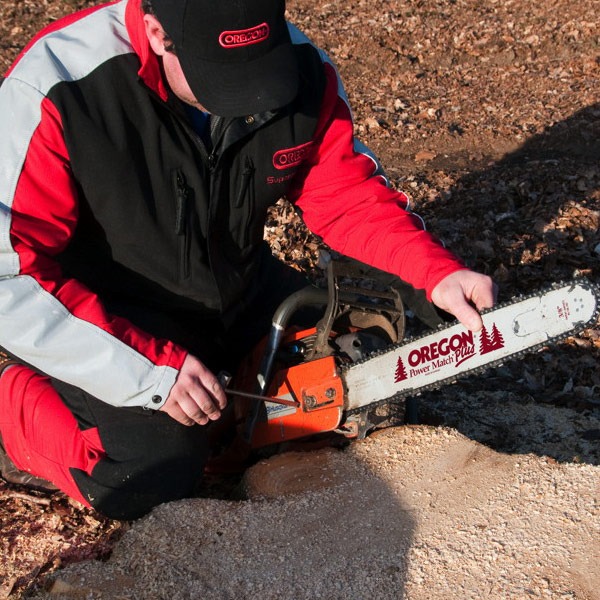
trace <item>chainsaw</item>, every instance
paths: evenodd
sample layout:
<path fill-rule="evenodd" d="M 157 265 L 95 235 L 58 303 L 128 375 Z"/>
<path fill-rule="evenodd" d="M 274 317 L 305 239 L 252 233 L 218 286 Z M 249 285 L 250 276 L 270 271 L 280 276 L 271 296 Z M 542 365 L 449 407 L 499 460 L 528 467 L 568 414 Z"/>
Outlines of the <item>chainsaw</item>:
<path fill-rule="evenodd" d="M 295 293 L 282 303 L 274 315 L 271 330 L 260 351 L 244 363 L 234 379 L 235 389 L 229 387 L 230 379 L 223 381 L 229 394 L 237 396 L 236 409 L 246 443 L 254 449 L 327 432 L 335 432 L 347 438 L 363 438 L 372 430 L 386 425 L 405 403 L 423 392 L 440 388 L 465 376 L 476 374 L 528 353 L 540 350 L 595 323 L 598 315 L 598 287 L 584 279 L 560 283 L 482 311 L 483 328 L 478 332 L 472 332 L 456 321 L 423 335 L 406 339 L 406 313 L 397 289 L 370 287 L 345 264 L 333 261 L 328 265 L 327 288 L 308 287 Z M 293 314 L 304 306 L 325 306 L 324 315 L 312 329 L 294 330 L 287 326 Z"/>

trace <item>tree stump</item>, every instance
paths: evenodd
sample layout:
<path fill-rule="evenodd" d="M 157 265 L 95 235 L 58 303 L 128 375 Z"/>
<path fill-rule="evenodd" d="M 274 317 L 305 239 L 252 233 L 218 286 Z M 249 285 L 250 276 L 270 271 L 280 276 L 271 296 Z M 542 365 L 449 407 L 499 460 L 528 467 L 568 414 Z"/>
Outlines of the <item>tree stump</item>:
<path fill-rule="evenodd" d="M 242 488 L 249 499 L 282 497 L 300 493 L 320 490 L 338 485 L 347 479 L 344 469 L 344 462 L 340 451 L 329 448 L 308 452 L 289 452 L 277 455 L 262 461 L 247 470 L 242 481 Z"/>

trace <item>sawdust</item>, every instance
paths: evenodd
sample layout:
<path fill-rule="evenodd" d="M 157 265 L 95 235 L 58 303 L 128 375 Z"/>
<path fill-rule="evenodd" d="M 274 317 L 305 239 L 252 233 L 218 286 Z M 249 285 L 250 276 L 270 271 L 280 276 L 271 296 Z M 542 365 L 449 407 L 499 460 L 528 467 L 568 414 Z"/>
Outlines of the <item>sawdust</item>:
<path fill-rule="evenodd" d="M 274 498 L 272 485 L 266 500 L 259 485 L 250 500 L 239 502 L 199 499 L 164 505 L 137 523 L 125 534 L 107 563 L 89 562 L 68 567 L 48 583 L 49 591 L 31 597 L 41 600 L 138 598 L 272 599 L 289 598 L 443 600 L 454 597 L 466 599 L 547 599 L 594 600 L 600 598 L 597 564 L 600 557 L 600 466 L 560 464 L 551 459 L 529 455 L 502 455 L 447 428 L 403 427 L 385 430 L 342 451 L 321 450 L 303 463 L 309 491 Z M 314 489 L 317 478 L 323 481 L 321 489 Z"/>

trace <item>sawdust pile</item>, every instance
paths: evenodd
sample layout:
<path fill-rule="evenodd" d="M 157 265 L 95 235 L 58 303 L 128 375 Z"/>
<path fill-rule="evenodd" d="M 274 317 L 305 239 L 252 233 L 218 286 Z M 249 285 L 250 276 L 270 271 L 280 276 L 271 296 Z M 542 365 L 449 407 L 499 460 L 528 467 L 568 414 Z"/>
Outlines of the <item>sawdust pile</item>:
<path fill-rule="evenodd" d="M 446 428 L 406 427 L 385 430 L 342 451 L 318 450 L 314 460 L 302 460 L 294 475 L 307 478 L 309 491 L 241 502 L 196 499 L 163 506 L 136 524 L 125 534 L 107 563 L 95 562 L 76 564 L 59 573 L 49 592 L 35 596 L 38 600 L 140 598 L 265 600 L 287 598 L 445 600 L 452 598 L 587 600 L 598 598 L 600 549 L 600 466 L 556 464 L 555 460 L 528 455 L 502 455 Z M 268 471 L 269 461 L 253 468 Z"/>

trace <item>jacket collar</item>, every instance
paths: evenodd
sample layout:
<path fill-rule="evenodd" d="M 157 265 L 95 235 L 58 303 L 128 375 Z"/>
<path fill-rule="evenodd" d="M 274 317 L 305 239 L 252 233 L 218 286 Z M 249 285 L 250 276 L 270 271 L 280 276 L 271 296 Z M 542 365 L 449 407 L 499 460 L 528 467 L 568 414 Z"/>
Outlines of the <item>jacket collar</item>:
<path fill-rule="evenodd" d="M 133 48 L 142 63 L 138 73 L 139 78 L 151 89 L 158 94 L 163 101 L 167 101 L 168 97 L 168 89 L 163 78 L 158 58 L 152 50 L 149 43 L 145 30 L 140 0 L 127 0 L 127 4 L 125 14 L 125 22 Z"/>

